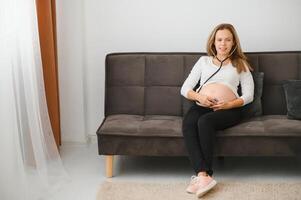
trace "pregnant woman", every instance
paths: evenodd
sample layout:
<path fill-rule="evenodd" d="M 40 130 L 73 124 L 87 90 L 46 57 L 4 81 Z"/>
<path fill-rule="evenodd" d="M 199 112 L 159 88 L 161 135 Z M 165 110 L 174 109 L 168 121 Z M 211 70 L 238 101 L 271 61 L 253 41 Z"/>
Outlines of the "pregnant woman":
<path fill-rule="evenodd" d="M 207 44 L 207 52 L 208 56 L 203 56 L 197 61 L 183 85 L 181 89 L 181 94 L 186 98 L 195 102 L 184 117 L 182 128 L 186 146 L 192 166 L 196 174 L 191 177 L 191 182 L 185 191 L 195 194 L 199 197 L 203 195 L 215 186 L 217 182 L 212 177 L 213 173 L 212 164 L 216 131 L 230 127 L 239 123 L 241 118 L 241 107 L 253 101 L 254 88 L 254 84 L 249 65 L 244 54 L 243 54 L 237 34 L 234 28 L 231 24 L 220 24 L 214 29 L 209 37 Z M 200 86 L 195 92 L 193 89 L 200 80 Z M 237 92 L 239 84 L 241 85 L 241 97 Z"/>

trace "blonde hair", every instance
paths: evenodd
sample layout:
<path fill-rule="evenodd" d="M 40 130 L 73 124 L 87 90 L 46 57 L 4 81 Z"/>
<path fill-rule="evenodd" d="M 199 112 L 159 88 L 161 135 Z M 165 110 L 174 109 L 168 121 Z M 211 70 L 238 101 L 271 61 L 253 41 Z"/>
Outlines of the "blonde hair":
<path fill-rule="evenodd" d="M 214 28 L 209 37 L 207 43 L 207 52 L 208 56 L 212 56 L 215 57 L 217 53 L 216 49 L 214 44 L 217 31 L 221 30 L 225 30 L 225 29 L 230 31 L 233 37 L 233 40 L 234 44 L 230 52 L 232 53 L 230 56 L 231 61 L 233 65 L 237 70 L 239 74 L 243 71 L 247 71 L 247 68 L 252 69 L 247 60 L 247 58 L 242 51 L 238 36 L 234 27 L 230 24 L 220 24 Z"/>

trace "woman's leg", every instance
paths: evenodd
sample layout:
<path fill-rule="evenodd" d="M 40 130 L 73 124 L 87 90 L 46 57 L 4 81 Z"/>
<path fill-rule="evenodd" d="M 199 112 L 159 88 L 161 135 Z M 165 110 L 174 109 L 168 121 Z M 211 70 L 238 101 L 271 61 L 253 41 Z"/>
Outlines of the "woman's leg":
<path fill-rule="evenodd" d="M 212 112 L 212 109 L 202 107 L 197 105 L 193 105 L 186 114 L 183 119 L 182 128 L 185 144 L 188 151 L 190 161 L 193 167 L 196 174 L 198 174 L 200 169 L 206 168 L 205 167 L 205 163 L 203 158 L 204 156 L 202 152 L 199 135 L 198 130 L 198 119 L 203 115 L 209 112 Z"/>
<path fill-rule="evenodd" d="M 203 169 L 202 167 L 198 170 L 201 170 L 206 171 L 208 175 L 212 176 L 213 173 L 212 168 L 213 155 L 214 151 L 214 147 L 216 132 L 218 130 L 222 130 L 230 127 L 235 125 L 239 123 L 241 119 L 241 108 L 233 108 L 235 109 L 224 110 L 220 110 L 213 112 L 207 113 L 199 117 L 198 122 L 198 131 L 199 141 L 202 151 L 204 157 L 203 158 L 205 161 L 205 165 Z"/>

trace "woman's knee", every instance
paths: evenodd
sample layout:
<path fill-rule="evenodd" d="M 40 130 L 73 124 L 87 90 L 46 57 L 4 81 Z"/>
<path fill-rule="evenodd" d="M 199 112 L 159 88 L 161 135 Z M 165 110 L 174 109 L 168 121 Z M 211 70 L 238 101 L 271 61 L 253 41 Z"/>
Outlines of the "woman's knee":
<path fill-rule="evenodd" d="M 200 117 L 197 122 L 198 126 L 200 129 L 203 128 L 208 127 L 206 126 L 210 126 L 212 125 L 212 121 L 213 119 L 209 116 L 211 115 L 204 115 Z"/>

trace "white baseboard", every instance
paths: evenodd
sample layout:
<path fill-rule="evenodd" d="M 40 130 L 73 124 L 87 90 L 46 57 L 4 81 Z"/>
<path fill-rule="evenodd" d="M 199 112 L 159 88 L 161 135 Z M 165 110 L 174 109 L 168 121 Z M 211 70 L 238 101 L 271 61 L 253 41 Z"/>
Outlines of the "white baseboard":
<path fill-rule="evenodd" d="M 84 139 L 78 140 L 73 139 L 75 138 L 66 138 L 62 139 L 62 144 L 76 144 L 74 145 L 79 144 L 93 144 L 97 143 L 97 136 L 95 135 L 87 135 Z"/>

